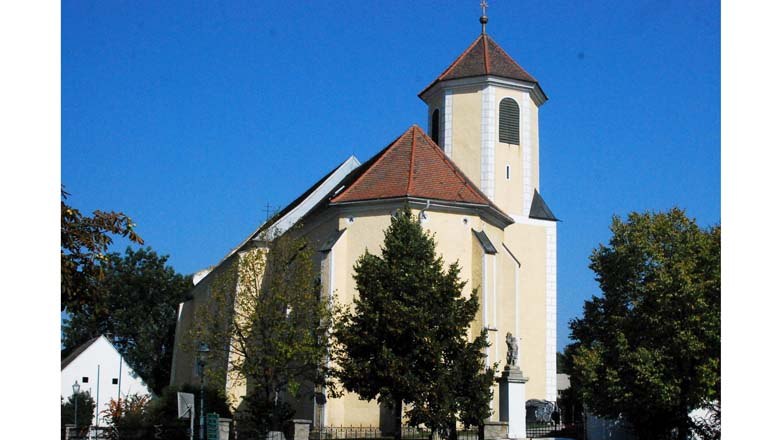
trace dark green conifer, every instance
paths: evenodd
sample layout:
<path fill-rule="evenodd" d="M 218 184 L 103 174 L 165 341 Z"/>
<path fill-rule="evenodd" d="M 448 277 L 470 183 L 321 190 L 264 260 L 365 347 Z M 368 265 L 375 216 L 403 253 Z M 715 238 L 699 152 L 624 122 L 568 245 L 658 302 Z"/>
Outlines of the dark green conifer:
<path fill-rule="evenodd" d="M 424 231 L 407 205 L 392 218 L 379 256 L 365 252 L 354 266 L 358 294 L 352 310 L 342 311 L 333 330 L 337 343 L 334 354 L 337 365 L 337 376 L 346 390 L 356 393 L 364 400 L 375 399 L 394 408 L 395 438 L 400 438 L 403 404 L 408 405 L 407 415 L 410 425 L 424 425 L 446 437 L 454 436 L 457 420 L 466 425 L 476 425 L 489 415 L 489 402 L 492 396 L 491 388 L 495 367 L 486 368 L 484 352 L 488 344 L 484 330 L 473 342 L 468 336 L 471 323 L 479 307 L 476 289 L 466 298 L 462 293 L 465 282 L 460 280 L 460 268 L 456 262 L 445 269 L 441 256 L 436 256 L 434 238 Z"/>

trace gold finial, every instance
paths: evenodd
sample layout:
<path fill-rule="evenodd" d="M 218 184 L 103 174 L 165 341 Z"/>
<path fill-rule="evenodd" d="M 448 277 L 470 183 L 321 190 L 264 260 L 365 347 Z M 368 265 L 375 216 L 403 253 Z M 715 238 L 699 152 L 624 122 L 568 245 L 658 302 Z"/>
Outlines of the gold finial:
<path fill-rule="evenodd" d="M 488 21 L 487 13 L 487 9 L 488 5 L 486 0 L 481 0 L 480 7 L 481 5 L 482 11 L 482 15 L 480 18 L 480 22 L 482 26 L 482 34 L 486 34 L 486 25 Z"/>

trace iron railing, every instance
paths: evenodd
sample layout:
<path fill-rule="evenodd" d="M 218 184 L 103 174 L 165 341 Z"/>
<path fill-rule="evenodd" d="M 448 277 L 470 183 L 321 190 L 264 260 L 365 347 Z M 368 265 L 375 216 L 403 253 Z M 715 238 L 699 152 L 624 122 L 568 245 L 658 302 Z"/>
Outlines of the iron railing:
<path fill-rule="evenodd" d="M 539 438 L 550 437 L 576 439 L 584 439 L 584 426 L 580 423 L 571 424 L 557 423 L 548 423 L 528 422 L 526 426 L 526 438 Z"/>
<path fill-rule="evenodd" d="M 176 440 L 189 440 L 189 427 L 184 427 L 177 425 L 157 425 L 152 427 L 123 428 L 117 429 L 111 426 L 105 427 L 81 427 L 77 430 L 71 427 L 64 428 L 62 438 L 66 440 Z"/>
<path fill-rule="evenodd" d="M 315 428 L 310 431 L 309 440 L 391 440 L 395 437 L 392 432 L 383 432 L 379 427 L 369 426 L 340 426 L 334 427 L 329 427 Z M 410 427 L 403 427 L 401 437 L 405 440 L 428 440 L 433 438 L 430 430 L 422 428 Z M 479 435 L 477 430 L 458 430 L 458 440 L 478 440 Z"/>

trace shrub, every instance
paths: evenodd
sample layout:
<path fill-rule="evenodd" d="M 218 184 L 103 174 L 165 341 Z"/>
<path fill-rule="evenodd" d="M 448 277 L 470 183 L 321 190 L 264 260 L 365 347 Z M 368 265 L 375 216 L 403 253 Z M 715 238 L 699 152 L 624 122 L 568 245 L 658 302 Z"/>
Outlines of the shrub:
<path fill-rule="evenodd" d="M 196 434 L 199 430 L 200 404 L 200 387 L 192 385 L 183 385 L 178 387 L 170 386 L 164 389 L 160 396 L 151 401 L 146 413 L 146 418 L 148 425 L 162 431 L 163 438 L 174 440 L 188 440 L 189 420 L 178 418 L 178 412 L 177 391 L 195 394 L 195 420 L 194 427 Z M 232 413 L 228 404 L 223 390 L 206 387 L 204 391 L 204 404 L 206 413 L 218 413 L 221 417 L 232 418 Z"/>
<path fill-rule="evenodd" d="M 78 402 L 78 413 L 77 422 L 79 427 L 90 426 L 94 416 L 95 404 L 94 400 L 88 392 L 83 391 L 70 396 L 67 401 L 61 403 L 61 426 L 63 426 L 74 423 L 74 413 L 76 399 Z"/>
<path fill-rule="evenodd" d="M 108 424 L 112 428 L 107 437 L 112 440 L 117 440 L 121 438 L 140 438 L 143 434 L 144 429 L 149 427 L 146 415 L 150 399 L 150 395 L 141 395 L 133 394 L 123 399 L 121 398 L 117 400 L 111 399 L 108 404 L 108 408 L 100 413 L 107 420 Z"/>

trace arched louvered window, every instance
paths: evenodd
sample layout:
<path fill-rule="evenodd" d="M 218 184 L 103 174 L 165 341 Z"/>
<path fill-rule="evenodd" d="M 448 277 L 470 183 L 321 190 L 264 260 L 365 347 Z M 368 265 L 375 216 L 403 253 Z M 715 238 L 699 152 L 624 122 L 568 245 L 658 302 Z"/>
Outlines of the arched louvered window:
<path fill-rule="evenodd" d="M 499 142 L 504 143 L 519 145 L 519 107 L 517 102 L 510 98 L 505 98 L 500 101 L 499 112 Z"/>
<path fill-rule="evenodd" d="M 430 131 L 430 136 L 434 142 L 438 145 L 439 143 L 439 116 L 440 114 L 439 109 L 435 109 L 432 114 L 431 118 Z"/>

